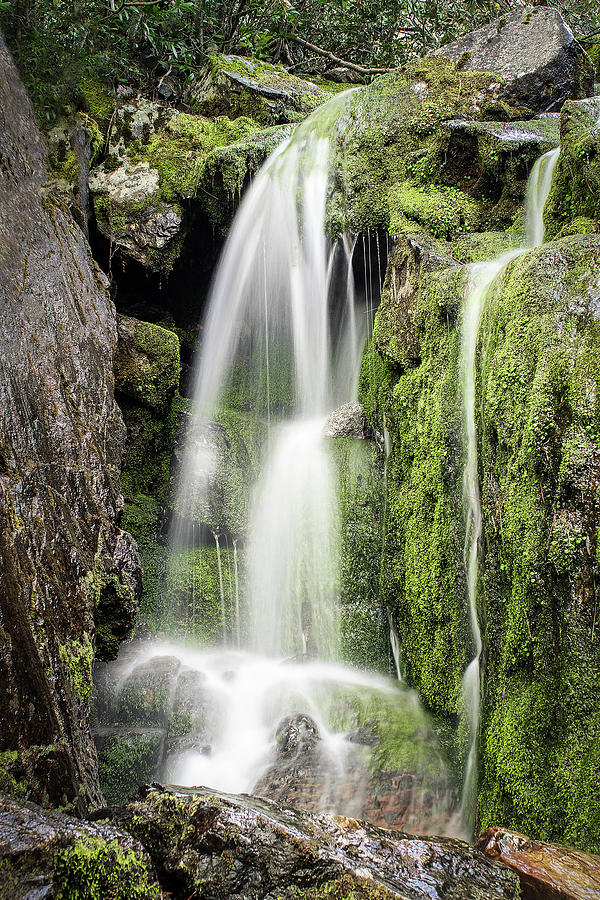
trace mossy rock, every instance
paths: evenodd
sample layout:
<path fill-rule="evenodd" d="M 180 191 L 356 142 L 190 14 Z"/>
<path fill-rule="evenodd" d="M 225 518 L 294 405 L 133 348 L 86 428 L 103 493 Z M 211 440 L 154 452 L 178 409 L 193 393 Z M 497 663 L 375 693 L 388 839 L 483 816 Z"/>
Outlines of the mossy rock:
<path fill-rule="evenodd" d="M 94 735 L 98 755 L 99 777 L 101 788 L 108 805 L 121 805 L 134 795 L 141 785 L 149 783 L 161 776 L 164 757 L 166 734 L 165 730 L 129 727 L 116 729 L 106 728 L 99 729 Z"/>
<path fill-rule="evenodd" d="M 321 79 L 318 84 L 291 74 L 282 65 L 275 65 L 251 58 L 231 55 L 215 54 L 208 59 L 204 75 L 193 92 L 192 103 L 195 111 L 210 116 L 225 115 L 231 117 L 246 116 L 263 125 L 270 125 L 299 121 L 340 90 L 339 86 Z"/>
<path fill-rule="evenodd" d="M 155 410 L 164 411 L 168 406 L 179 384 L 180 365 L 179 340 L 173 332 L 157 325 L 126 316 L 119 315 L 118 320 L 118 342 L 114 360 L 115 380 L 115 390 Z"/>
<path fill-rule="evenodd" d="M 556 166 L 551 189 L 544 213 L 547 238 L 555 236 L 563 229 L 568 228 L 574 231 L 583 218 L 600 224 L 600 98 L 583 100 L 564 103 L 560 118 L 560 140 L 561 150 Z M 585 229 L 589 233 L 590 225 Z"/>
<path fill-rule="evenodd" d="M 332 230 L 337 233 L 347 227 L 360 231 L 368 227 L 382 227 L 389 231 L 396 206 L 395 198 L 399 184 L 408 183 L 416 190 L 437 190 L 444 182 L 441 160 L 442 124 L 446 120 L 465 117 L 477 120 L 485 119 L 490 106 L 497 100 L 502 81 L 490 73 L 459 71 L 452 62 L 443 58 L 425 58 L 382 77 L 349 95 L 347 111 L 341 116 L 335 130 L 339 146 L 336 174 L 340 188 L 330 204 L 329 217 Z M 509 110 L 505 114 L 517 120 L 518 110 Z M 449 176 L 445 185 L 457 188 Z"/>
<path fill-rule="evenodd" d="M 427 707 L 453 718 L 460 712 L 462 672 L 471 653 L 463 567 L 464 527 L 460 518 L 462 480 L 460 399 L 458 394 L 460 338 L 457 325 L 464 286 L 464 269 L 445 254 L 446 247 L 422 237 L 401 238 L 392 252 L 381 304 L 376 317 L 372 342 L 365 352 L 359 381 L 359 398 L 372 422 L 385 435 L 389 452 L 386 464 L 386 493 L 380 589 L 381 602 L 395 615 L 406 680 L 417 688 Z"/>
<path fill-rule="evenodd" d="M 150 858 L 140 843 L 124 832 L 104 823 L 83 822 L 59 812 L 42 808 L 34 804 L 0 795 L 1 827 L 2 834 L 0 860 L 0 899 L 9 900 L 24 897 L 52 896 L 60 900 L 157 900 L 162 896 Z"/>
<path fill-rule="evenodd" d="M 600 331 L 598 323 L 600 236 L 571 236 L 514 260 L 489 299 L 482 321 L 478 417 L 482 424 L 480 462 L 485 534 L 485 552 L 481 598 L 487 655 L 484 685 L 480 811 L 482 827 L 501 820 L 539 838 L 567 843 L 597 853 L 600 847 L 600 803 L 589 787 L 600 775 L 600 718 L 596 701 L 600 655 L 595 638 L 598 572 L 598 479 L 600 475 Z"/>

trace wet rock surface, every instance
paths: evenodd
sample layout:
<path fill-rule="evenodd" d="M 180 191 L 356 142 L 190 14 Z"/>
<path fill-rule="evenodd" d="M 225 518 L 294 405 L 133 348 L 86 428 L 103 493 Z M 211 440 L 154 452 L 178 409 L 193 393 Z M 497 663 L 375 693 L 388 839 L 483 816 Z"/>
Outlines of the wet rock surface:
<path fill-rule="evenodd" d="M 595 856 L 562 846 L 531 840 L 526 836 L 500 828 L 489 828 L 476 840 L 476 848 L 490 858 L 504 863 L 519 875 L 524 900 L 593 900 L 600 896 L 600 857 Z"/>
<path fill-rule="evenodd" d="M 0 896 L 5 900 L 43 900 L 56 897 L 135 897 L 141 900 L 157 900 L 162 895 L 152 869 L 150 858 L 137 840 L 108 824 L 83 822 L 60 813 L 45 810 L 32 803 L 23 802 L 0 792 Z"/>
<path fill-rule="evenodd" d="M 113 398 L 112 362 L 117 339 L 115 310 L 109 298 L 107 281 L 93 261 L 83 233 L 65 209 L 43 194 L 47 162 L 32 111 L 4 43 L 0 43 L 0 110 L 4 124 L 0 139 L 3 173 L 0 189 L 0 299 L 3 327 L 0 342 L 0 486 L 3 500 L 0 515 L 0 682 L 0 748 L 9 783 L 32 799 L 60 804 L 100 801 L 93 746 L 89 732 L 89 704 L 94 643 L 99 653 L 109 657 L 118 641 L 130 633 L 139 591 L 139 557 L 130 536 L 117 525 L 122 505 L 119 478 L 125 426 Z"/>
<path fill-rule="evenodd" d="M 299 895 L 318 898 L 339 891 L 341 896 L 442 900 L 509 900 L 518 897 L 518 877 L 461 842 L 449 839 L 425 839 L 377 828 L 352 819 L 314 816 L 251 797 L 219 794 L 201 789 L 194 791 L 166 791 L 159 785 L 147 790 L 125 808 L 111 811 L 111 820 L 137 837 L 150 852 L 161 881 L 169 886 L 174 898 L 185 898 L 201 887 L 203 898 L 291 898 Z"/>
<path fill-rule="evenodd" d="M 595 97 L 565 103 L 560 116 L 560 141 L 561 151 L 555 171 L 553 182 L 544 217 L 548 236 L 561 236 L 572 233 L 591 233 L 600 229 L 600 208 L 598 202 L 600 191 L 600 98 Z"/>
<path fill-rule="evenodd" d="M 118 318 L 118 342 L 114 360 L 115 382 L 115 390 L 160 412 L 164 412 L 178 387 L 180 368 L 179 341 L 175 334 L 162 327 L 120 314 Z"/>
<path fill-rule="evenodd" d="M 557 10 L 542 6 L 516 11 L 452 43 L 445 45 L 438 53 L 455 61 L 461 68 L 494 72 L 501 76 L 504 82 L 501 95 L 511 103 L 525 107 L 535 112 L 549 112 L 559 110 L 564 101 L 591 94 L 593 86 L 593 71 L 590 61 Z"/>

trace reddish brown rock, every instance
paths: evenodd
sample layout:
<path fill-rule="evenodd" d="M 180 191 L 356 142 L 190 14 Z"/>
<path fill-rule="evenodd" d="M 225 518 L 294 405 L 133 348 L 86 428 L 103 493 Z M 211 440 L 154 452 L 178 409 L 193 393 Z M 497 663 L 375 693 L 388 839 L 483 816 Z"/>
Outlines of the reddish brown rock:
<path fill-rule="evenodd" d="M 574 849 L 532 840 L 523 835 L 496 827 L 487 829 L 477 840 L 476 848 L 490 858 L 504 863 L 519 875 L 524 900 L 598 900 L 600 896 L 600 858 Z"/>

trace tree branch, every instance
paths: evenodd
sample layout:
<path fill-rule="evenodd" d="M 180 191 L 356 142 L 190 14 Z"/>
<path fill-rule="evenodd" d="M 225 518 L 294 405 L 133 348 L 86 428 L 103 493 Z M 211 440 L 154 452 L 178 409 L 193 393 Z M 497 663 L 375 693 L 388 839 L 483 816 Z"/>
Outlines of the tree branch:
<path fill-rule="evenodd" d="M 390 68 L 366 68 L 348 61 L 339 58 L 329 51 L 323 49 L 291 33 L 287 33 L 286 38 L 313 52 L 314 53 L 328 59 L 337 64 L 363 75 L 370 75 L 383 74 L 394 70 Z"/>

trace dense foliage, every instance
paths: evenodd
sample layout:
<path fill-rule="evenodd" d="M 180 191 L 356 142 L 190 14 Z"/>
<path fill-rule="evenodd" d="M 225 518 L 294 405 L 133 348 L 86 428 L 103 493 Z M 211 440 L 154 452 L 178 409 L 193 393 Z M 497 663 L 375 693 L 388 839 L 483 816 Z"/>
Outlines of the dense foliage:
<path fill-rule="evenodd" d="M 337 64 L 327 53 L 362 67 L 393 67 L 448 41 L 522 3 L 520 0 L 397 0 L 300 0 L 147 0 L 0 0 L 0 27 L 7 34 L 42 119 L 52 119 L 58 111 L 78 101 L 81 83 L 91 76 L 107 84 L 126 80 L 154 90 L 167 73 L 182 84 L 193 80 L 207 53 L 214 50 L 247 54 L 285 63 L 298 70 L 319 73 Z M 597 17 L 593 0 L 556 0 L 582 33 L 590 31 Z"/>

